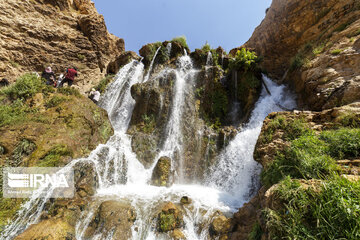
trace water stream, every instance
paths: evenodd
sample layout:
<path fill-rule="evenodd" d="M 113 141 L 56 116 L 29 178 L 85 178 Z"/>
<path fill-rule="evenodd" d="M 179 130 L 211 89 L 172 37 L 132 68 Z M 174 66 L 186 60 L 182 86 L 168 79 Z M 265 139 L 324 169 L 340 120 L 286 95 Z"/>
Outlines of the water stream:
<path fill-rule="evenodd" d="M 264 76 L 264 80 L 272 93 L 271 97 L 263 90 L 249 121 L 242 130 L 219 155 L 217 164 L 210 169 L 210 174 L 205 181 L 196 185 L 186 185 L 183 180 L 181 158 L 183 139 L 180 125 L 183 121 L 183 110 L 187 100 L 185 92 L 189 90 L 193 83 L 196 73 L 189 56 L 183 56 L 178 59 L 177 69 L 173 70 L 176 76 L 175 80 L 170 113 L 166 124 L 162 147 L 157 157 L 166 156 L 174 158 L 175 154 L 181 157 L 175 162 L 178 178 L 174 185 L 168 188 L 149 185 L 153 167 L 147 169 L 140 163 L 131 147 L 131 137 L 126 133 L 130 122 L 135 103 L 130 94 L 130 89 L 133 84 L 149 80 L 149 76 L 144 77 L 144 67 L 142 63 L 134 61 L 123 67 L 117 75 L 115 80 L 107 89 L 106 93 L 100 101 L 100 105 L 107 111 L 115 132 L 106 144 L 101 144 L 86 158 L 74 160 L 64 169 L 70 169 L 79 162 L 88 162 L 93 164 L 99 181 L 99 185 L 93 202 L 112 199 L 127 202 L 134 207 L 137 217 L 132 230 L 132 239 L 169 239 L 168 235 L 156 233 L 156 213 L 164 202 L 179 202 L 182 196 L 187 196 L 192 199 L 192 203 L 184 208 L 184 220 L 185 224 L 183 232 L 187 239 L 208 239 L 208 228 L 211 218 L 216 211 L 227 212 L 234 212 L 253 195 L 257 188 L 260 166 L 253 159 L 253 152 L 264 118 L 271 112 L 280 110 L 278 103 L 290 109 L 294 107 L 295 103 L 292 96 L 288 94 L 284 86 L 279 86 Z M 38 222 L 45 204 L 49 200 L 47 196 L 40 198 L 35 193 L 21 211 L 18 218 L 3 231 L 2 239 L 11 239 L 32 224 Z M 82 239 L 96 209 L 89 207 L 79 218 L 76 228 L 76 239 Z M 105 239 L 109 233 L 100 233 L 91 239 Z"/>

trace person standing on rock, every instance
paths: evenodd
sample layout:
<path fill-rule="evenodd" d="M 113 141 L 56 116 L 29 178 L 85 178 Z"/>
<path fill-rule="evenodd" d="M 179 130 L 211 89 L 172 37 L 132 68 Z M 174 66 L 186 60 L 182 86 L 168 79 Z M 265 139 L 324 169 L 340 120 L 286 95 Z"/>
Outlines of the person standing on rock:
<path fill-rule="evenodd" d="M 55 75 L 50 66 L 46 68 L 43 72 L 41 76 L 43 78 L 46 80 L 46 85 L 51 85 L 55 86 L 55 79 L 56 79 Z"/>
<path fill-rule="evenodd" d="M 89 97 L 96 105 L 99 100 L 100 98 L 100 94 L 101 95 L 99 91 L 98 91 L 93 88 L 92 87 L 91 93 L 90 91 Z"/>
<path fill-rule="evenodd" d="M 76 67 L 72 67 L 74 68 L 67 68 L 65 75 L 65 78 L 63 79 L 59 85 L 59 87 L 63 87 L 64 82 L 65 83 L 68 83 L 69 88 L 73 83 L 76 76 L 78 76 Z"/>

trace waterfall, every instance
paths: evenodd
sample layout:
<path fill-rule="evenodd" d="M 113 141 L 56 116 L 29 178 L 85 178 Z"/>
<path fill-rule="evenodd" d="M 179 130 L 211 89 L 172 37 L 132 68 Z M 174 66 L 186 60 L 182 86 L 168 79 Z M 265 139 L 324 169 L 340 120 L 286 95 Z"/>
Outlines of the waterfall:
<path fill-rule="evenodd" d="M 122 68 L 100 101 L 100 106 L 107 111 L 115 132 L 106 144 L 101 144 L 86 158 L 73 160 L 64 170 L 73 168 L 77 163 L 82 162 L 92 163 L 99 182 L 99 186 L 96 193 L 92 198 L 94 205 L 83 211 L 76 225 L 76 236 L 78 240 L 82 239 L 96 211 L 96 203 L 107 199 L 121 201 L 131 204 L 136 213 L 136 220 L 132 228 L 132 239 L 136 240 L 149 239 L 170 239 L 167 235 L 156 232 L 156 219 L 154 218 L 164 202 L 170 202 L 178 203 L 183 196 L 188 196 L 192 199 L 192 203 L 184 208 L 184 221 L 185 225 L 182 231 L 187 239 L 207 240 L 209 225 L 212 217 L 217 210 L 226 213 L 235 212 L 252 194 L 252 190 L 256 188 L 260 167 L 253 159 L 253 152 L 264 118 L 271 112 L 280 110 L 278 103 L 290 109 L 294 107 L 295 103 L 291 95 L 287 93 L 284 86 L 279 86 L 265 77 L 264 80 L 269 87 L 272 95 L 268 95 L 264 90 L 253 111 L 249 122 L 243 129 L 229 144 L 218 157 L 217 165 L 212 167 L 209 176 L 202 185 L 188 185 L 182 184 L 182 165 L 181 152 L 184 139 L 181 132 L 182 124 L 186 124 L 183 114 L 186 101 L 186 91 L 191 91 L 196 71 L 193 67 L 190 57 L 186 55 L 178 59 L 177 69 L 171 70 L 176 75 L 172 93 L 171 108 L 164 132 L 163 142 L 158 157 L 164 155 L 173 158 L 179 156 L 176 169 L 181 180 L 169 188 L 152 186 L 148 184 L 153 168 L 147 169 L 140 163 L 131 147 L 131 138 L 126 134 L 135 104 L 130 93 L 131 85 L 149 80 L 152 65 L 144 79 L 144 67 L 141 62 L 133 61 Z M 45 205 L 49 200 L 46 194 L 41 198 L 37 198 L 41 193 L 37 193 L 27 202 L 19 213 L 19 217 L 10 225 L 4 231 L 0 239 L 12 239 L 31 225 L 38 222 Z M 112 235 L 108 233 L 98 233 L 95 238 L 102 239 Z M 153 62 L 160 47 L 153 58 Z M 209 144 L 206 151 L 209 152 Z"/>
<path fill-rule="evenodd" d="M 154 63 L 158 53 L 160 50 L 162 46 L 160 46 L 156 51 L 152 60 L 148 71 L 144 79 L 144 82 L 148 81 L 150 77 L 150 75 L 152 71 Z"/>
<path fill-rule="evenodd" d="M 167 49 L 167 53 L 170 59 L 172 47 L 172 43 L 170 42 L 169 42 L 166 47 Z"/>
<path fill-rule="evenodd" d="M 209 51 L 207 55 L 206 66 L 209 67 L 213 65 L 213 60 L 212 53 Z"/>
<path fill-rule="evenodd" d="M 259 134 L 260 134 L 263 121 L 269 113 L 283 110 L 278 106 L 280 102 L 290 109 L 294 108 L 296 105 L 294 98 L 291 94 L 286 91 L 285 86 L 279 86 L 263 75 L 264 80 L 269 87 L 273 95 L 269 95 L 264 88 L 262 91 L 261 96 L 256 104 L 249 121 L 247 124 L 237 136 L 231 141 L 229 145 L 220 155 L 218 164 L 212 168 L 212 173 L 207 181 L 209 185 L 219 190 L 229 193 L 233 199 L 229 199 L 233 208 L 238 208 L 251 197 L 251 191 L 255 188 L 257 183 L 253 181 L 253 176 L 258 176 L 261 170 L 260 165 L 253 160 L 253 153 Z"/>

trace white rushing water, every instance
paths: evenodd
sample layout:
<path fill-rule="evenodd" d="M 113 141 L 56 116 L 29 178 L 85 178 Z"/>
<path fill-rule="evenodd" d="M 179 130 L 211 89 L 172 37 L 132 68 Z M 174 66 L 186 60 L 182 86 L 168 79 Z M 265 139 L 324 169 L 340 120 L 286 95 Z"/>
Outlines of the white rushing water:
<path fill-rule="evenodd" d="M 270 112 L 282 110 L 278 107 L 279 103 L 289 109 L 295 107 L 295 103 L 291 95 L 287 93 L 284 86 L 279 86 L 265 77 L 265 81 L 273 95 L 268 95 L 264 89 L 253 111 L 249 122 L 243 129 L 230 143 L 219 156 L 218 164 L 211 169 L 211 173 L 203 185 L 191 185 L 175 184 L 169 188 L 152 186 L 148 184 L 153 168 L 146 169 L 138 160 L 131 147 L 131 138 L 126 134 L 135 104 L 130 93 L 130 89 L 133 84 L 149 80 L 143 77 L 144 71 L 144 64 L 134 61 L 120 69 L 115 80 L 108 88 L 100 103 L 103 108 L 107 110 L 115 132 L 106 144 L 101 144 L 86 158 L 74 160 L 68 165 L 68 169 L 83 161 L 93 163 L 99 182 L 99 187 L 95 196 L 93 197 L 94 201 L 103 199 L 122 200 L 132 205 L 135 209 L 137 217 L 132 230 L 132 239 L 169 239 L 168 235 L 156 233 L 156 213 L 165 201 L 179 202 L 182 196 L 187 196 L 192 199 L 192 203 L 184 208 L 184 219 L 185 225 L 183 231 L 187 239 L 207 239 L 208 233 L 208 227 L 201 228 L 202 225 L 209 226 L 211 218 L 216 211 L 227 212 L 233 212 L 249 199 L 252 189 L 255 190 L 260 169 L 259 165 L 253 160 L 253 151 L 264 119 Z M 184 91 L 193 84 L 195 73 L 189 56 L 182 56 L 178 61 L 178 66 L 174 72 L 176 77 L 173 92 L 170 115 L 166 125 L 164 141 L 158 157 L 165 155 L 171 157 L 177 152 L 181 156 L 182 141 L 181 124 L 184 105 L 186 101 Z M 7 227 L 3 234 L 1 239 L 11 239 L 32 224 L 37 222 L 48 199 L 46 196 L 38 199 L 35 194 L 25 205 L 17 220 Z M 84 234 L 97 208 L 88 208 L 80 217 L 76 226 L 76 239 L 83 239 Z M 109 233 L 99 233 L 95 238 L 104 239 Z M 177 168 L 181 168 L 181 160 Z"/>
<path fill-rule="evenodd" d="M 160 45 L 156 51 L 150 64 L 150 65 L 149 69 L 144 79 L 144 82 L 147 82 L 149 80 L 151 72 L 152 72 L 153 67 L 154 63 L 159 51 L 160 51 L 161 47 Z M 171 45 L 170 46 L 171 48 Z"/>

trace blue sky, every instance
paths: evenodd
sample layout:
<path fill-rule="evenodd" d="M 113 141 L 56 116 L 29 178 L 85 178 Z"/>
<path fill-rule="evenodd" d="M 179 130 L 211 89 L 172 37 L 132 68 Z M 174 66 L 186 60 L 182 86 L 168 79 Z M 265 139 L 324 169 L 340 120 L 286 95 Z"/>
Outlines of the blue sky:
<path fill-rule="evenodd" d="M 93 0 L 97 9 L 100 14 L 104 15 L 107 27 L 109 31 L 119 37 L 124 38 L 126 50 L 131 50 L 137 52 L 144 45 L 152 42 L 170 40 L 175 37 L 185 35 L 190 49 L 200 48 L 207 42 L 214 48 L 221 46 L 228 51 L 235 47 L 239 46 L 246 42 L 250 37 L 255 28 L 260 24 L 265 15 L 265 11 L 271 4 L 271 0 L 125 0 Z"/>

